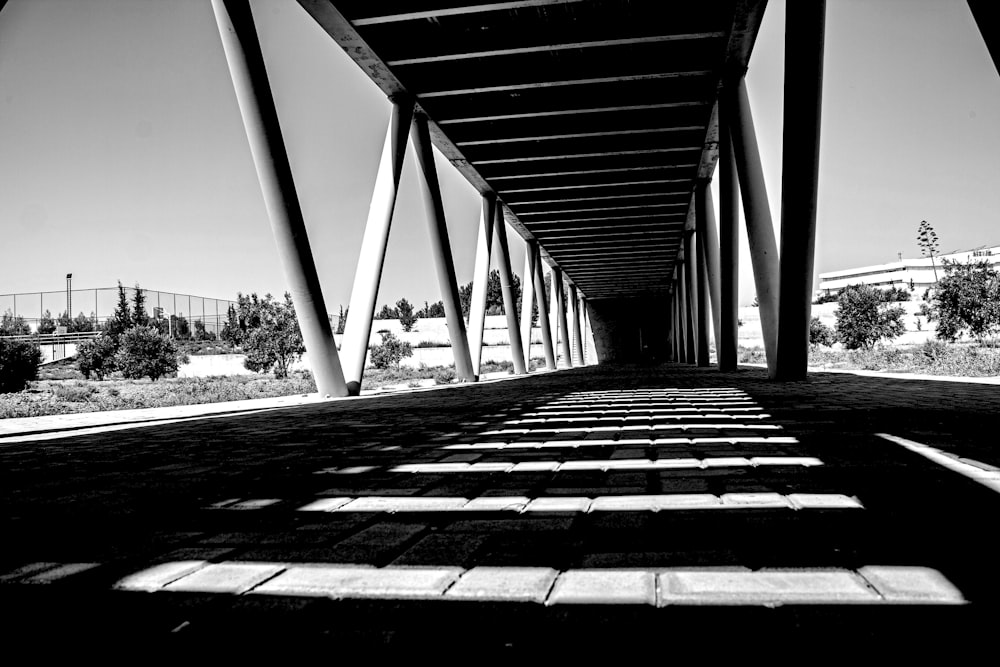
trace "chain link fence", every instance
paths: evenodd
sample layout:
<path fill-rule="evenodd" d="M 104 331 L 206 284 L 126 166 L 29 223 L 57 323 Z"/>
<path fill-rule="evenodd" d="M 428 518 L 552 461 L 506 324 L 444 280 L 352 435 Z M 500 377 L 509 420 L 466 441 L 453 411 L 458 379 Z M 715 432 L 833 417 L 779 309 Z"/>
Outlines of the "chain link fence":
<path fill-rule="evenodd" d="M 15 322 L 19 317 L 33 333 L 62 333 L 81 332 L 99 330 L 113 314 L 118 302 L 118 287 L 6 294 L 0 294 L 0 315 Z M 146 314 L 176 338 L 218 337 L 226 322 L 229 305 L 236 305 L 236 301 L 184 294 L 143 289 Z M 134 303 L 136 288 L 124 288 L 130 305 Z M 49 331 L 54 325 L 55 331 Z"/>

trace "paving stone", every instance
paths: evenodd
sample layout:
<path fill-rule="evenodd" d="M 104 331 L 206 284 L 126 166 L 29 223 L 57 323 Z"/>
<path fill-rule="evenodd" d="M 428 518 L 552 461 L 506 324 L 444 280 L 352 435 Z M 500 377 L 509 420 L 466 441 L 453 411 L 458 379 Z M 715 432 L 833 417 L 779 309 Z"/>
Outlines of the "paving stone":
<path fill-rule="evenodd" d="M 842 509 L 863 508 L 863 505 L 856 498 L 852 498 L 841 494 L 814 494 L 794 493 L 786 496 L 795 509 Z"/>
<path fill-rule="evenodd" d="M 880 598 L 858 575 L 846 570 L 770 570 L 748 571 L 706 570 L 681 570 L 660 572 L 660 605 L 683 604 L 769 605 L 790 604 L 877 603 Z"/>
<path fill-rule="evenodd" d="M 409 473 L 432 473 L 455 472 L 464 472 L 469 471 L 470 463 L 461 462 L 459 463 L 427 463 L 399 465 L 392 468 L 392 472 Z"/>
<path fill-rule="evenodd" d="M 449 589 L 445 595 L 446 599 L 464 599 L 521 602 L 544 602 L 557 576 L 557 571 L 550 568 L 538 568 L 496 567 L 480 566 L 465 572 L 456 584 Z"/>
<path fill-rule="evenodd" d="M 558 498 L 553 497 L 549 498 L 536 498 L 530 501 L 523 511 L 528 512 L 585 512 L 589 509 L 591 502 L 591 498 L 579 497 L 566 497 Z"/>
<path fill-rule="evenodd" d="M 208 565 L 208 560 L 181 560 L 165 563 L 149 568 L 128 576 L 118 581 L 115 585 L 116 589 L 139 591 L 156 591 L 173 582 Z"/>
<path fill-rule="evenodd" d="M 594 499 L 591 504 L 589 511 L 593 512 L 598 511 L 655 511 L 660 508 L 656 496 L 642 495 L 624 495 L 622 496 L 602 496 Z"/>
<path fill-rule="evenodd" d="M 641 570 L 580 569 L 567 571 L 560 574 L 545 604 L 560 604 L 656 604 L 656 580 L 653 572 Z"/>
<path fill-rule="evenodd" d="M 664 494 L 657 496 L 657 505 L 660 510 L 680 510 L 711 509 L 718 508 L 722 503 L 721 499 L 711 494 Z"/>
<path fill-rule="evenodd" d="M 235 510 L 254 510 L 261 509 L 281 503 L 282 499 L 246 499 L 222 506 L 218 509 Z"/>
<path fill-rule="evenodd" d="M 554 471 L 560 468 L 560 462 L 556 461 L 527 461 L 516 463 L 510 471 L 516 473 L 523 472 L 535 472 Z"/>
<path fill-rule="evenodd" d="M 460 566 L 465 567 L 471 565 L 475 556 L 487 539 L 486 535 L 454 533 L 430 533 L 411 546 L 389 564 L 395 566 L 401 565 L 416 566 Z"/>
<path fill-rule="evenodd" d="M 659 458 L 654 463 L 654 469 L 693 469 L 701 467 L 701 460 L 694 458 Z"/>
<path fill-rule="evenodd" d="M 515 511 L 520 512 L 531 500 L 525 496 L 488 496 L 482 497 L 474 498 L 461 508 L 464 511 Z"/>
<path fill-rule="evenodd" d="M 750 460 L 744 457 L 720 457 L 716 458 L 707 458 L 702 460 L 702 466 L 706 468 L 729 467 L 750 466 L 752 465 Z"/>
<path fill-rule="evenodd" d="M 164 586 L 162 590 L 213 593 L 227 593 L 240 594 L 267 580 L 285 569 L 285 565 L 235 562 L 227 562 L 219 564 L 209 564 Z"/>
<path fill-rule="evenodd" d="M 812 457 L 768 457 L 755 457 L 751 458 L 751 463 L 756 466 L 801 466 L 810 467 L 824 465 L 820 459 Z"/>
<path fill-rule="evenodd" d="M 339 512 L 429 512 L 455 510 L 459 509 L 468 503 L 468 498 L 448 497 L 412 497 L 370 496 L 355 499 L 348 503 L 333 510 Z"/>
<path fill-rule="evenodd" d="M 350 497 L 335 497 L 331 498 L 322 498 L 299 508 L 298 511 L 309 511 L 328 512 L 333 511 L 345 505 L 354 499 Z"/>
<path fill-rule="evenodd" d="M 471 472 L 483 473 L 496 472 L 508 472 L 513 468 L 514 464 L 509 462 L 489 463 L 491 462 L 478 462 L 470 465 L 468 471 Z"/>
<path fill-rule="evenodd" d="M 367 598 L 416 599 L 432 599 L 441 597 L 445 590 L 453 584 L 463 572 L 463 568 L 388 567 L 384 568 L 372 568 L 352 566 L 316 565 L 314 566 L 291 566 L 280 575 L 253 590 L 253 594 L 298 595 L 319 596 L 337 599 Z"/>
<path fill-rule="evenodd" d="M 865 566 L 858 571 L 887 601 L 897 603 L 960 604 L 966 603 L 963 594 L 940 572 L 931 568 L 907 566 Z"/>
<path fill-rule="evenodd" d="M 5 583 L 14 581 L 58 567 L 61 564 L 57 562 L 35 562 L 17 568 L 0 576 L 0 583 Z"/>
<path fill-rule="evenodd" d="M 728 493 L 721 496 L 723 506 L 743 507 L 756 509 L 773 508 L 791 508 L 791 504 L 787 498 L 777 493 Z"/>
<path fill-rule="evenodd" d="M 46 569 L 21 579 L 21 583 L 42 584 L 49 584 L 100 566 L 100 563 L 66 563 L 50 569 Z"/>

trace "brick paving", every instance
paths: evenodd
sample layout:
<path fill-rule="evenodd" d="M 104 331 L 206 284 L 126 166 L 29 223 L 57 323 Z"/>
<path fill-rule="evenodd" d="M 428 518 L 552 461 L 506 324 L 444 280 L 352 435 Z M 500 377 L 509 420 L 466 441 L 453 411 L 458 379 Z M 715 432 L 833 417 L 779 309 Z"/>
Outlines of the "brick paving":
<path fill-rule="evenodd" d="M 1000 463 L 995 434 L 1000 386 L 817 373 L 804 383 L 769 383 L 761 369 L 745 368 L 735 373 L 668 365 L 656 367 L 590 367 L 499 382 L 226 415 L 34 441 L 0 439 L 3 548 L 0 552 L 0 595 L 7 637 L 77 636 L 100 641 L 148 640 L 184 646 L 262 636 L 324 642 L 341 648 L 493 648 L 511 653 L 551 650 L 586 652 L 624 641 L 638 654 L 670 640 L 712 642 L 716 651 L 779 636 L 778 649 L 815 645 L 914 647 L 913 637 L 963 644 L 995 620 L 1000 582 L 991 538 L 1000 496 L 994 489 L 880 437 L 879 432 L 925 444 L 988 472 Z"/>

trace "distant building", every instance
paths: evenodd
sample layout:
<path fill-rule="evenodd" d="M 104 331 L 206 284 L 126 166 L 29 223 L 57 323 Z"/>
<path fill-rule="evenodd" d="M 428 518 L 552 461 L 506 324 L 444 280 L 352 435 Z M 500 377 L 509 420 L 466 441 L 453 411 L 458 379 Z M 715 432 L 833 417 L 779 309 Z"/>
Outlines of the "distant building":
<path fill-rule="evenodd" d="M 1000 269 L 1000 246 L 984 246 L 973 249 L 935 255 L 933 267 L 930 258 L 905 258 L 896 262 L 829 272 L 819 274 L 819 283 L 816 291 L 817 295 L 835 294 L 839 290 L 848 285 L 866 284 L 886 289 L 892 287 L 911 289 L 918 295 L 935 284 L 935 266 L 938 279 L 944 275 L 944 261 L 966 263 L 973 261 L 988 262 L 994 269 Z"/>

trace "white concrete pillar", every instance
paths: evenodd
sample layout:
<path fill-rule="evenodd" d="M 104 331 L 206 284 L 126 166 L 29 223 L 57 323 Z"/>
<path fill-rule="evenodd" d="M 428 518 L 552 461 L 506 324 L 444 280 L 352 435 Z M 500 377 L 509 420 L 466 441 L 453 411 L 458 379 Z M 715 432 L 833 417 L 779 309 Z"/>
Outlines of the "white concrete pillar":
<path fill-rule="evenodd" d="M 745 84 L 745 79 L 741 78 L 729 94 L 722 99 L 729 101 L 730 113 L 722 116 L 731 120 L 729 124 L 747 228 L 747 233 L 766 358 L 770 375 L 774 370 L 777 354 L 778 318 L 778 298 L 780 279 L 779 257 L 751 110 Z"/>
<path fill-rule="evenodd" d="M 413 105 L 411 100 L 391 100 L 393 104 L 380 160 L 349 304 L 348 318 L 341 347 L 344 360 L 345 376 L 349 390 L 356 396 L 360 391 L 380 282 L 395 204 L 413 113 Z"/>
<path fill-rule="evenodd" d="M 460 302 L 458 288 L 443 206 L 426 117 L 421 114 L 415 114 L 411 135 L 418 163 L 418 177 L 425 204 L 429 227 L 429 235 L 444 306 L 449 334 L 455 359 L 457 375 L 472 383 L 477 379 L 472 364 Z"/>
<path fill-rule="evenodd" d="M 535 273 L 535 254 L 532 241 L 527 241 L 525 247 L 525 260 L 522 281 L 522 299 L 520 319 L 521 325 L 521 337 L 523 342 L 524 362 L 526 369 L 530 369 L 530 354 L 532 331 L 532 312 L 535 301 L 536 288 Z M 539 313 L 543 312 L 539 304 Z"/>
<path fill-rule="evenodd" d="M 574 365 L 585 365 L 583 348 L 582 333 L 582 328 L 580 320 L 581 310 L 577 290 L 575 285 L 570 285 L 570 302 L 572 305 L 573 335 L 573 355 Z"/>
<path fill-rule="evenodd" d="M 545 289 L 543 274 L 542 262 L 537 242 L 531 241 L 530 245 L 534 254 L 535 286 L 543 343 L 544 354 L 547 369 L 554 371 L 557 367 L 552 332 L 549 317 L 549 306 Z"/>
<path fill-rule="evenodd" d="M 476 250 L 468 330 L 471 360 L 473 369 L 477 377 L 480 372 L 482 347 L 491 256 L 492 252 L 493 230 L 496 205 L 495 195 L 488 193 L 482 197 L 482 205 Z"/>
<path fill-rule="evenodd" d="M 495 219 L 493 227 L 495 238 L 495 247 L 508 331 L 508 339 L 510 344 L 515 374 L 525 374 L 527 366 L 525 360 L 525 354 L 522 344 L 522 339 L 518 324 L 515 294 L 511 269 L 507 233 L 502 204 L 498 202 L 495 208 Z M 524 286 L 522 282 L 522 302 L 523 300 Z M 529 306 L 529 328 L 530 326 L 530 304 Z"/>
<path fill-rule="evenodd" d="M 717 353 L 721 336 L 721 283 L 719 255 L 719 245 L 714 208 L 710 191 L 710 181 L 705 180 L 699 183 L 696 187 L 697 204 L 696 208 L 697 234 L 699 238 L 699 260 L 705 267 L 707 275 L 708 293 Z"/>
<path fill-rule="evenodd" d="M 332 396 L 346 396 L 348 392 L 299 203 L 250 7 L 247 2 L 235 0 L 212 0 L 212 5 L 262 194 L 290 294 L 292 298 L 312 371 L 319 393 Z"/>
<path fill-rule="evenodd" d="M 560 347 L 564 362 L 567 367 L 572 367 L 573 365 L 570 348 L 569 331 L 568 327 L 562 270 L 558 268 L 553 268 L 553 289 L 556 295 L 555 307 L 559 337 Z"/>

